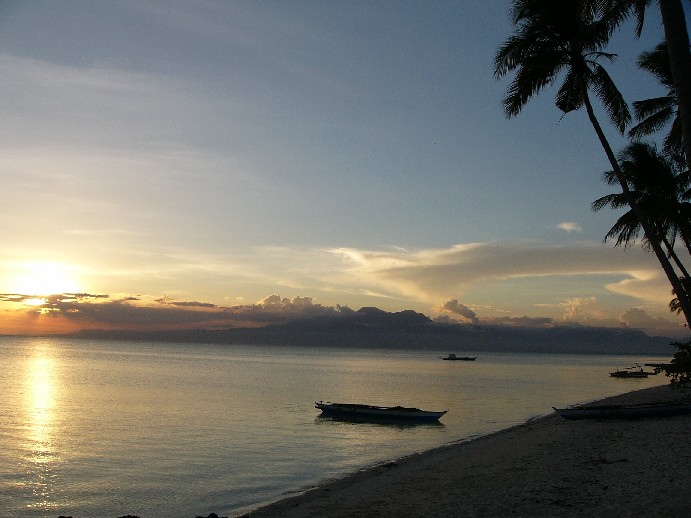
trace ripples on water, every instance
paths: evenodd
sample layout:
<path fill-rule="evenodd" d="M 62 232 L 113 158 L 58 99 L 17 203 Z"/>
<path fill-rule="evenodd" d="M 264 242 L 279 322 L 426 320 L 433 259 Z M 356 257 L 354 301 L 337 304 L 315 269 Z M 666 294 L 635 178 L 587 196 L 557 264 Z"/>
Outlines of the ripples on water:
<path fill-rule="evenodd" d="M 129 514 L 150 517 L 190 517 L 214 512 L 232 515 L 283 494 L 380 462 L 457 440 L 502 429 L 558 407 L 667 382 L 662 376 L 641 380 L 615 380 L 607 372 L 636 362 L 669 361 L 665 358 L 509 354 L 456 351 L 480 356 L 476 362 L 444 362 L 438 358 L 449 351 L 438 352 L 229 346 L 77 341 L 2 337 L 0 341 L 0 360 L 4 370 L 0 382 L 0 512 L 8 516 L 34 517 L 68 515 L 98 518 Z M 312 402 L 322 400 L 413 406 L 431 410 L 449 410 L 438 425 L 389 425 L 341 422 L 320 417 Z"/>

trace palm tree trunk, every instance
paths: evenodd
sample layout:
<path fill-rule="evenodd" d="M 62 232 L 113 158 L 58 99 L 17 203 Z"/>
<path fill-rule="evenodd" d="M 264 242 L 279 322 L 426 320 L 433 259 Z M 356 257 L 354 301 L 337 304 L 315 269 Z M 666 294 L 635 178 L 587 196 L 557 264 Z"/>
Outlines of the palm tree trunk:
<path fill-rule="evenodd" d="M 684 10 L 681 0 L 659 0 L 659 4 L 670 60 L 683 136 L 683 142 L 687 166 L 691 161 L 691 54 L 689 48 L 689 37 L 686 25 Z"/>
<path fill-rule="evenodd" d="M 613 151 L 595 114 L 588 93 L 586 84 L 583 88 L 584 102 L 589 119 L 609 160 L 613 170 L 620 184 L 627 202 L 638 219 L 650 243 L 657 258 L 676 294 L 688 325 L 691 329 L 691 301 L 670 261 L 661 246 L 661 238 L 655 231 L 649 220 L 633 197 Z"/>
<path fill-rule="evenodd" d="M 673 246 L 666 237 L 663 237 L 663 241 L 668 251 L 668 255 L 674 262 L 678 268 L 684 278 L 690 278 L 688 272 L 676 253 Z"/>

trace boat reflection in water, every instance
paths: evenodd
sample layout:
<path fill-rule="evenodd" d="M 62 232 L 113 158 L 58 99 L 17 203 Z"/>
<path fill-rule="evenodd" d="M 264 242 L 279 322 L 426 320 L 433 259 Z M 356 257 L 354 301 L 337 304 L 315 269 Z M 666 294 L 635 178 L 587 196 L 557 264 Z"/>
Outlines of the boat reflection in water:
<path fill-rule="evenodd" d="M 326 402 L 321 401 L 315 403 L 315 408 L 322 410 L 322 416 L 329 417 L 336 419 L 361 422 L 361 421 L 374 422 L 438 423 L 439 419 L 448 411 L 427 411 L 416 408 L 397 406 L 392 407 L 368 405 L 364 404 L 336 403 Z"/>

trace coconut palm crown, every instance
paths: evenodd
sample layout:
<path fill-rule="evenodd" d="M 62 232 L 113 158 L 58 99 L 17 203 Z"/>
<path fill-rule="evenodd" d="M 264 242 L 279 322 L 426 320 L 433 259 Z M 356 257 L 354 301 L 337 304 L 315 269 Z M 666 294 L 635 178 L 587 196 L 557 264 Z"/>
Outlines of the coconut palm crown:
<path fill-rule="evenodd" d="M 531 98 L 554 83 L 563 75 L 564 79 L 556 94 L 555 104 L 562 112 L 567 113 L 581 108 L 587 100 L 588 91 L 593 91 L 604 107 L 611 121 L 622 134 L 631 118 L 627 104 L 600 61 L 614 61 L 617 55 L 603 51 L 614 30 L 628 14 L 628 10 L 617 3 L 593 0 L 515 0 L 511 13 L 515 31 L 498 50 L 494 61 L 496 78 L 500 78 L 511 72 L 517 72 L 508 89 L 503 104 L 507 117 L 516 116 Z"/>
<path fill-rule="evenodd" d="M 639 205 L 649 216 L 658 233 L 662 238 L 670 255 L 674 253 L 674 244 L 677 237 L 681 237 L 684 246 L 691 252 L 691 206 L 689 202 L 689 177 L 688 172 L 678 174 L 671 162 L 650 143 L 632 142 L 618 156 L 620 167 L 629 185 L 629 189 Z M 641 230 L 641 223 L 631 209 L 621 216 L 607 234 L 605 240 L 616 238 L 615 246 L 622 245 L 627 248 L 635 241 Z M 600 198 L 592 203 L 592 209 L 598 211 L 608 206 L 614 209 L 628 208 L 628 204 L 622 193 L 613 193 Z M 618 179 L 612 170 L 603 173 L 603 180 L 609 185 L 619 185 Z M 643 236 L 644 241 L 648 241 L 647 236 Z"/>

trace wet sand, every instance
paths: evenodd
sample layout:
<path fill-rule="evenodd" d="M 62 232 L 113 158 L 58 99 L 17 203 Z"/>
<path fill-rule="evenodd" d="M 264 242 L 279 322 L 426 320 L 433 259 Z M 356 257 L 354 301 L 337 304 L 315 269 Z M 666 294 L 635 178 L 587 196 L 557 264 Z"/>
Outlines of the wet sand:
<path fill-rule="evenodd" d="M 349 517 L 353 516 L 384 517 L 457 516 L 463 517 L 546 516 L 691 516 L 691 415 L 638 420 L 567 421 L 553 414 L 478 439 L 445 446 L 367 469 L 261 508 L 244 515 L 253 518 L 284 517 Z M 671 389 L 666 385 L 609 398 L 602 402 L 628 403 L 688 399 L 691 393 Z"/>

